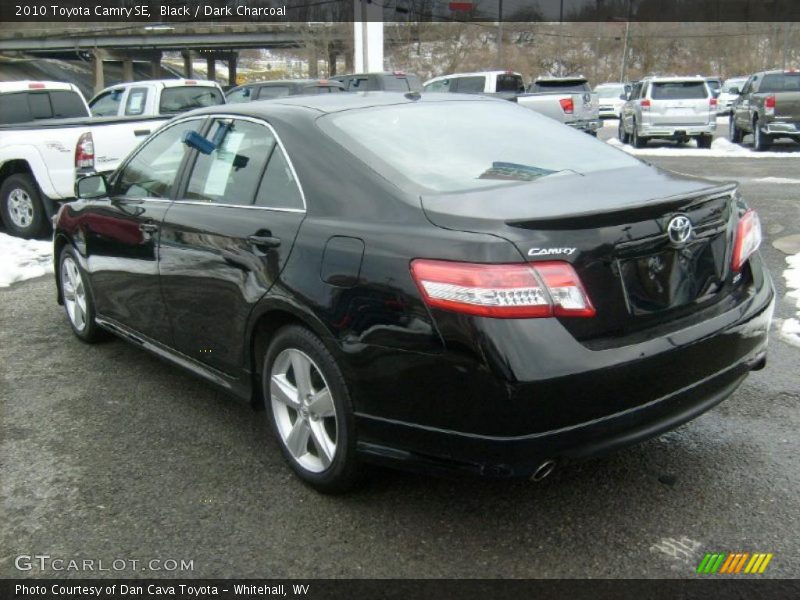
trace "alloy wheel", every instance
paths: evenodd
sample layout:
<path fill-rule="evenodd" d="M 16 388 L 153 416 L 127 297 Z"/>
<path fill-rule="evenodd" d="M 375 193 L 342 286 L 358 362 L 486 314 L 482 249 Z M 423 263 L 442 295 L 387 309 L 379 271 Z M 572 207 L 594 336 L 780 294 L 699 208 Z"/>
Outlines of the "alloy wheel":
<path fill-rule="evenodd" d="M 296 462 L 306 470 L 316 473 L 324 471 L 330 466 L 336 456 L 338 431 L 335 407 L 330 388 L 318 367 L 308 355 L 295 348 L 286 348 L 275 358 L 270 375 L 270 399 L 275 422 L 282 442 Z"/>
<path fill-rule="evenodd" d="M 9 217 L 16 226 L 22 229 L 26 229 L 32 224 L 34 217 L 34 204 L 32 199 L 28 193 L 23 189 L 19 188 L 15 188 L 8 195 L 7 205 Z"/>
<path fill-rule="evenodd" d="M 66 311 L 73 326 L 78 332 L 82 332 L 86 327 L 86 316 L 87 312 L 86 297 L 86 292 L 82 277 L 75 261 L 71 256 L 66 256 L 62 262 L 61 269 L 61 283 Z"/>

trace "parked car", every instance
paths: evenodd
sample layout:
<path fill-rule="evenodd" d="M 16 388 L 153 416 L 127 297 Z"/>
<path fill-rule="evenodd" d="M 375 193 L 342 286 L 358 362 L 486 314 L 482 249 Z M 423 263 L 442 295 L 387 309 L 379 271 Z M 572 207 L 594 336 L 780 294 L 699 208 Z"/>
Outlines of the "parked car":
<path fill-rule="evenodd" d="M 90 115 L 86 101 L 78 88 L 74 84 L 59 82 L 26 81 L 0 82 L 0 126 L 16 124 L 35 121 L 40 122 L 51 119 L 82 117 L 86 117 Z"/>
<path fill-rule="evenodd" d="M 87 173 L 110 171 L 169 116 L 153 116 L 91 118 L 85 99 L 76 87 L 70 84 L 49 82 L 0 83 L 0 120 L 5 121 L 0 127 L 0 216 L 9 235 L 31 238 L 44 236 L 50 232 L 50 217 L 56 213 L 58 203 L 73 199 L 76 172 Z"/>
<path fill-rule="evenodd" d="M 736 77 L 725 80 L 718 96 L 718 115 L 727 115 L 731 114 L 733 104 L 738 97 L 748 78 L 746 77 Z"/>
<path fill-rule="evenodd" d="M 216 82 L 190 79 L 165 79 L 124 83 L 106 88 L 94 96 L 88 103 L 93 116 L 144 116 L 173 115 L 197 108 L 225 103 L 225 97 L 221 88 Z"/>
<path fill-rule="evenodd" d="M 464 93 L 494 95 L 509 99 L 514 98 L 519 94 L 524 92 L 525 88 L 522 75 L 512 71 L 504 70 L 500 71 L 492 71 L 465 73 L 459 73 L 436 77 L 425 82 L 423 86 L 423 92 L 440 93 Z"/>
<path fill-rule="evenodd" d="M 784 71 L 763 71 L 752 75 L 745 84 L 740 95 L 733 104 L 730 122 L 730 139 L 735 143 L 741 143 L 745 134 L 752 133 L 756 150 L 761 151 L 767 149 L 775 139 L 784 138 L 800 141 L 800 72 L 792 70 Z"/>
<path fill-rule="evenodd" d="M 341 82 L 324 79 L 300 79 L 298 80 L 279 80 L 249 83 L 233 88 L 226 93 L 226 99 L 228 103 L 234 103 L 245 102 L 297 95 L 302 95 L 326 93 L 339 93 L 344 91 L 344 86 Z"/>
<path fill-rule="evenodd" d="M 60 208 L 54 238 L 57 291 L 73 333 L 88 343 L 108 331 L 187 369 L 244 400 L 266 404 L 266 417 L 290 466 L 300 478 L 323 492 L 344 491 L 355 481 L 361 461 L 490 476 L 546 476 L 557 463 L 643 440 L 687 422 L 728 397 L 751 370 L 763 367 L 774 300 L 772 282 L 757 251 L 761 239 L 758 218 L 733 185 L 662 171 L 610 146 L 502 99 L 452 94 L 367 93 L 318 95 L 203 109 L 176 118 L 147 140 L 107 179 L 98 174 L 78 181 L 79 200 Z"/>
<path fill-rule="evenodd" d="M 604 83 L 595 87 L 594 92 L 598 94 L 599 112 L 600 118 L 619 118 L 621 114 L 622 108 L 627 98 L 627 94 L 630 88 L 627 84 L 621 83 Z"/>
<path fill-rule="evenodd" d="M 362 73 L 346 75 L 339 75 L 329 78 L 343 84 L 346 92 L 383 91 L 420 92 L 422 88 L 419 78 L 415 75 L 399 71 L 386 72 Z"/>
<path fill-rule="evenodd" d="M 540 113 L 572 127 L 596 136 L 598 130 L 602 125 L 600 119 L 598 94 L 592 91 L 585 77 L 539 77 L 530 84 L 527 93 L 519 95 L 516 100 L 519 105 Z"/>
<path fill-rule="evenodd" d="M 624 143 L 631 143 L 638 148 L 644 147 L 650 139 L 667 139 L 685 143 L 691 138 L 695 139 L 699 148 L 710 148 L 716 128 L 717 99 L 712 94 L 705 79 L 701 77 L 648 77 L 634 84 L 629 98 L 624 105 L 618 129 L 618 138 Z"/>

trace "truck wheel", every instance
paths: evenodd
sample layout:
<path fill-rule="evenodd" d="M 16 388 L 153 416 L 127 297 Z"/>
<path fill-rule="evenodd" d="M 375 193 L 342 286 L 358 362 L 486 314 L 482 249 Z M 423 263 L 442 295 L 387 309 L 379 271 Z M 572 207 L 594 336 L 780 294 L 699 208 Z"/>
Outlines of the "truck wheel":
<path fill-rule="evenodd" d="M 626 132 L 624 127 L 623 120 L 620 118 L 618 126 L 618 138 L 620 142 L 627 145 L 630 141 L 629 135 Z"/>
<path fill-rule="evenodd" d="M 643 138 L 639 135 L 638 130 L 638 125 L 634 120 L 632 130 L 632 145 L 636 148 L 644 148 L 648 142 L 647 138 Z"/>
<path fill-rule="evenodd" d="M 35 238 L 44 237 L 50 229 L 38 187 L 30 175 L 26 174 L 16 174 L 7 178 L 0 187 L 0 214 L 9 234 L 19 237 L 28 238 Z"/>
<path fill-rule="evenodd" d="M 753 125 L 754 149 L 759 152 L 767 150 L 770 146 L 772 141 L 770 135 L 763 133 L 757 119 L 755 119 Z"/>
<path fill-rule="evenodd" d="M 702 135 L 697 138 L 697 144 L 698 148 L 705 149 L 710 149 L 712 144 L 713 138 L 711 135 Z"/>
<path fill-rule="evenodd" d="M 734 116 L 731 113 L 729 124 L 729 135 L 731 143 L 740 144 L 743 138 L 743 133 L 736 125 Z"/>

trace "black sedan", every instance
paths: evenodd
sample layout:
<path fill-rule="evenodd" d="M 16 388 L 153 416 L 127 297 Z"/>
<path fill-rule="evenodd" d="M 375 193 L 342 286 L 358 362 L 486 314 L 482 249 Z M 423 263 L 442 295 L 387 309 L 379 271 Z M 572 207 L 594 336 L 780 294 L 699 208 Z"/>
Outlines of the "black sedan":
<path fill-rule="evenodd" d="M 302 479 L 326 493 L 345 490 L 356 481 L 362 461 L 435 471 L 543 478 L 557 465 L 651 437 L 694 418 L 732 394 L 750 370 L 764 366 L 774 291 L 759 254 L 760 224 L 735 187 L 661 171 L 603 143 L 509 102 L 472 96 L 368 93 L 310 96 L 203 109 L 173 119 L 142 144 L 107 180 L 98 174 L 77 182 L 78 200 L 59 210 L 54 237 L 58 296 L 76 336 L 90 343 L 110 331 L 265 409 L 270 425 L 289 464 Z"/>

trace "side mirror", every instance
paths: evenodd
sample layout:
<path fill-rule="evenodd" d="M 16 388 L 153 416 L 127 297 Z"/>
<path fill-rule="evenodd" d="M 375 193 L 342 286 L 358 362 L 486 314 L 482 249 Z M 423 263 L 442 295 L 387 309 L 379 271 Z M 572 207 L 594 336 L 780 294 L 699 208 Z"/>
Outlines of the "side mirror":
<path fill-rule="evenodd" d="M 75 184 L 75 196 L 79 199 L 94 199 L 107 196 L 108 185 L 105 176 L 101 174 L 93 174 L 78 179 Z"/>
<path fill-rule="evenodd" d="M 737 87 L 731 87 L 728 91 L 729 94 L 734 95 L 740 95 L 740 89 Z"/>

